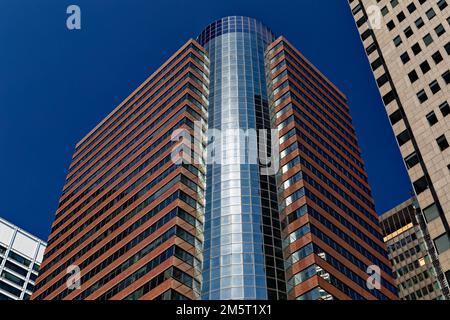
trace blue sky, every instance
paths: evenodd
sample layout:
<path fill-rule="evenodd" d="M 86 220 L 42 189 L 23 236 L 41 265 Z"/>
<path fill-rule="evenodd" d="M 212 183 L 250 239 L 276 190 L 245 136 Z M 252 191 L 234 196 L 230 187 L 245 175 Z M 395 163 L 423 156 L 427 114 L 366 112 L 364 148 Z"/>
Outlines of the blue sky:
<path fill-rule="evenodd" d="M 205 26 L 215 19 L 229 15 L 245 15 L 260 19 L 278 35 L 283 35 L 347 95 L 378 211 L 382 213 L 409 197 L 411 189 L 400 155 L 346 1 L 328 1 L 306 0 L 293 1 L 235 0 L 208 1 L 88 0 L 1 0 L 0 5 L 0 216 L 7 219 L 43 239 L 47 238 L 75 144 L 183 44 L 190 38 L 195 38 Z M 66 9 L 71 3 L 81 7 L 81 31 L 69 31 L 66 27 Z"/>

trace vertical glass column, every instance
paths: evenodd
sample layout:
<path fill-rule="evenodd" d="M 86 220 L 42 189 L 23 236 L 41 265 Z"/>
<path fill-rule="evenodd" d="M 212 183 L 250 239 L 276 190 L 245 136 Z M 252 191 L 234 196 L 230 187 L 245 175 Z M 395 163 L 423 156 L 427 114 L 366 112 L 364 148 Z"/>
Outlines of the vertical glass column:
<path fill-rule="evenodd" d="M 242 153 L 240 141 L 245 141 L 247 129 L 258 130 L 255 101 L 267 100 L 267 90 L 265 77 L 264 60 L 265 49 L 274 39 L 273 33 L 259 22 L 248 17 L 226 17 L 211 24 L 202 32 L 198 39 L 199 43 L 205 47 L 210 59 L 210 91 L 208 115 L 208 128 L 222 132 L 221 142 L 215 145 L 216 158 L 222 156 L 219 163 L 207 163 L 204 253 L 202 299 L 268 299 L 268 281 L 266 271 L 266 259 L 263 226 L 263 216 L 262 197 L 261 186 L 259 164 L 246 161 L 228 163 L 229 155 Z M 233 137 L 223 133 L 230 129 L 235 129 Z M 210 143 L 207 148 L 212 148 Z"/>

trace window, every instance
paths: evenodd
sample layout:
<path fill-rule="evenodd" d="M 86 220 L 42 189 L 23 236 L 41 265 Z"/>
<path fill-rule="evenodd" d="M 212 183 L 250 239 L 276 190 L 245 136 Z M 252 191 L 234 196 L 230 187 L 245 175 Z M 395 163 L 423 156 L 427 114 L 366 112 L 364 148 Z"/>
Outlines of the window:
<path fill-rule="evenodd" d="M 416 293 L 416 295 L 419 297 L 417 298 L 422 298 L 423 296 L 423 294 L 421 290 L 417 290 Z"/>
<path fill-rule="evenodd" d="M 432 57 L 436 65 L 437 65 L 444 60 L 443 59 L 443 58 L 440 52 L 438 51 L 432 55 Z"/>
<path fill-rule="evenodd" d="M 448 55 L 449 54 L 450 56 L 450 42 L 448 43 L 444 46 L 444 47 Z"/>
<path fill-rule="evenodd" d="M 4 295 L 5 294 L 0 293 L 0 301 L 12 301 L 13 299 L 8 296 Z"/>
<path fill-rule="evenodd" d="M 404 144 L 410 140 L 410 135 L 408 130 L 405 130 L 397 136 L 397 140 L 400 146 L 404 145 Z"/>
<path fill-rule="evenodd" d="M 38 276 L 32 273 L 30 273 L 30 275 L 29 279 L 34 282 L 36 282 L 37 277 Z"/>
<path fill-rule="evenodd" d="M 414 54 L 417 55 L 422 51 L 421 47 L 420 47 L 419 43 L 415 43 L 417 44 L 414 44 L 411 48 Z"/>
<path fill-rule="evenodd" d="M 393 91 L 391 91 L 384 96 L 383 97 L 383 101 L 386 106 L 390 103 L 395 100 L 395 95 Z"/>
<path fill-rule="evenodd" d="M 390 2 L 392 6 L 392 8 L 394 8 L 399 4 L 398 0 L 391 0 Z"/>
<path fill-rule="evenodd" d="M 393 39 L 395 40 L 393 40 L 396 47 L 400 46 L 400 45 L 402 42 L 402 40 L 400 36 L 398 36 Z"/>
<path fill-rule="evenodd" d="M 39 266 L 38 264 L 34 263 L 33 266 L 33 271 L 38 272 L 39 272 L 40 267 Z"/>
<path fill-rule="evenodd" d="M 420 178 L 420 179 L 413 183 L 413 186 L 417 195 L 421 194 L 422 193 L 429 188 L 428 183 L 425 177 Z"/>
<path fill-rule="evenodd" d="M 1 281 L 0 282 L 0 289 L 1 289 L 18 297 L 20 297 L 21 293 L 21 290 L 16 288 L 16 287 L 10 285 L 5 282 Z"/>
<path fill-rule="evenodd" d="M 412 71 L 408 74 L 408 78 L 409 77 L 411 83 L 413 83 L 419 79 L 417 72 L 414 70 Z"/>
<path fill-rule="evenodd" d="M 411 27 L 407 27 L 404 31 L 405 36 L 408 38 L 412 36 L 413 35 L 413 31 Z"/>
<path fill-rule="evenodd" d="M 409 13 L 413 13 L 416 9 L 416 7 L 414 3 L 413 2 L 407 6 L 408 11 Z"/>
<path fill-rule="evenodd" d="M 385 16 L 389 13 L 389 11 L 387 7 L 388 6 L 384 6 L 381 10 L 382 15 Z"/>
<path fill-rule="evenodd" d="M 436 205 L 434 204 L 430 206 L 423 210 L 423 213 L 427 222 L 430 222 L 438 218 L 439 217 L 439 213 Z"/>
<path fill-rule="evenodd" d="M 384 74 L 377 79 L 377 83 L 378 87 L 380 87 L 381 88 L 384 84 L 388 82 L 388 78 L 387 74 Z"/>
<path fill-rule="evenodd" d="M 28 259 L 12 251 L 10 251 L 8 256 L 15 261 L 27 267 L 29 267 L 31 263 L 32 262 Z"/>
<path fill-rule="evenodd" d="M 367 23 L 367 18 L 364 16 L 360 18 L 356 23 L 358 27 L 361 27 L 366 21 Z"/>
<path fill-rule="evenodd" d="M 11 270 L 23 276 L 27 276 L 28 272 L 28 270 L 24 269 L 9 261 L 6 261 L 4 266 Z"/>
<path fill-rule="evenodd" d="M 423 40 L 426 46 L 428 46 L 433 42 L 433 38 L 432 38 L 431 34 L 427 34 L 424 38 L 423 36 Z"/>
<path fill-rule="evenodd" d="M 401 22 L 406 19 L 406 17 L 404 13 L 402 12 L 400 12 L 397 16 L 398 21 Z"/>
<path fill-rule="evenodd" d="M 33 284 L 29 283 L 28 283 L 26 287 L 26 291 L 27 290 L 31 292 L 34 292 L 35 288 L 35 286 Z"/>
<path fill-rule="evenodd" d="M 6 271 L 3 271 L 1 277 L 8 280 L 8 281 L 12 282 L 21 287 L 24 285 L 25 281 L 19 277 L 16 276 Z"/>
<path fill-rule="evenodd" d="M 359 3 L 357 6 L 356 5 L 352 11 L 353 15 L 355 15 L 362 10 L 362 7 Z"/>
<path fill-rule="evenodd" d="M 404 64 L 405 64 L 410 61 L 410 58 L 407 52 L 406 52 L 404 53 L 400 56 L 400 57 L 403 63 Z"/>
<path fill-rule="evenodd" d="M 367 55 L 369 55 L 373 52 L 376 51 L 377 47 L 375 43 L 373 43 L 366 48 Z"/>
<path fill-rule="evenodd" d="M 437 4 L 439 8 L 441 11 L 445 9 L 448 5 L 446 1 L 444 0 L 438 0 L 438 3 Z"/>
<path fill-rule="evenodd" d="M 441 36 L 446 32 L 444 26 L 443 28 L 442 24 L 440 24 L 434 29 L 436 33 L 438 36 L 439 37 Z"/>
<path fill-rule="evenodd" d="M 392 125 L 394 125 L 400 121 L 401 119 L 402 121 L 402 115 L 400 109 L 398 109 L 389 116 L 390 121 Z"/>
<path fill-rule="evenodd" d="M 408 169 L 410 169 L 414 167 L 419 163 L 419 159 L 415 151 L 414 153 L 410 155 L 404 159 L 406 165 Z"/>
<path fill-rule="evenodd" d="M 450 83 L 450 70 L 446 71 L 443 75 L 442 73 L 442 77 L 447 85 L 448 84 Z"/>
<path fill-rule="evenodd" d="M 392 20 L 388 22 L 387 25 L 389 31 L 393 30 L 395 27 L 395 25 L 394 20 L 393 22 Z"/>
<path fill-rule="evenodd" d="M 382 60 L 380 57 L 378 58 L 373 62 L 372 62 L 371 66 L 373 70 L 374 71 L 379 68 L 382 64 Z"/>
<path fill-rule="evenodd" d="M 430 9 L 426 12 L 426 14 L 429 20 L 432 20 L 436 15 L 435 11 L 432 8 Z"/>
<path fill-rule="evenodd" d="M 426 61 L 424 61 L 421 65 L 420 63 L 420 68 L 423 74 L 426 74 L 429 70 L 430 72 L 431 68 L 428 62 Z"/>
<path fill-rule="evenodd" d="M 443 135 L 436 139 L 436 141 L 441 151 L 445 151 L 449 146 L 449 144 L 445 136 L 446 135 Z"/>
<path fill-rule="evenodd" d="M 371 36 L 371 30 L 369 29 L 367 30 L 361 34 L 361 39 L 364 41 Z"/>
<path fill-rule="evenodd" d="M 439 106 L 440 109 L 443 116 L 444 117 L 445 117 L 450 114 L 450 107 L 448 103 L 449 102 L 445 102 Z"/>
<path fill-rule="evenodd" d="M 435 80 L 429 84 L 429 86 L 433 94 L 435 94 L 441 90 L 441 88 L 437 80 Z"/>
<path fill-rule="evenodd" d="M 421 91 L 417 93 L 417 96 L 421 104 L 422 103 L 423 103 L 427 101 L 428 99 L 428 97 L 425 91 L 426 90 L 421 90 Z"/>
<path fill-rule="evenodd" d="M 423 27 L 424 26 L 424 22 L 422 18 L 420 18 L 416 20 L 415 23 L 416 27 L 419 29 Z"/>
<path fill-rule="evenodd" d="M 438 120 L 434 112 L 430 112 L 432 113 L 429 113 L 426 117 L 430 126 L 431 126 L 435 125 L 438 121 Z"/>
<path fill-rule="evenodd" d="M 437 250 L 440 255 L 449 249 L 450 249 L 450 239 L 449 237 L 446 233 L 435 239 L 434 240 L 435 245 Z"/>

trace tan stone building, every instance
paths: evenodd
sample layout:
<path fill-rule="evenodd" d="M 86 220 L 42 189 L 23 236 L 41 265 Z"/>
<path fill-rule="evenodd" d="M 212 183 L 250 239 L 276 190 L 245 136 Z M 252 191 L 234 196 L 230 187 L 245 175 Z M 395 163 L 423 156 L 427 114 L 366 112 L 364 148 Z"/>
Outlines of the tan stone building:
<path fill-rule="evenodd" d="M 448 0 L 349 0 L 352 12 L 378 86 L 397 141 L 420 205 L 423 210 L 425 219 L 440 262 L 441 272 L 440 278 L 448 296 L 448 281 L 450 277 L 450 239 L 449 235 L 450 207 L 450 89 L 450 4 Z"/>

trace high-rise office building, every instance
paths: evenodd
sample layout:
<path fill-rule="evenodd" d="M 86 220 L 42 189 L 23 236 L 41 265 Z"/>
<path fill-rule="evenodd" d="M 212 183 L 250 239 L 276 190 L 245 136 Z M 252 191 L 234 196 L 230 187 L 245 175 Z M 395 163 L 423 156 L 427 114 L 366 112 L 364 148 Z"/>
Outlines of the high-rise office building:
<path fill-rule="evenodd" d="M 420 206 L 423 210 L 430 234 L 438 253 L 438 275 L 443 287 L 444 295 L 450 298 L 448 283 L 450 279 L 450 197 L 448 196 L 450 188 L 450 89 L 450 7 L 447 0 L 350 0 L 349 3 L 383 101 Z"/>
<path fill-rule="evenodd" d="M 189 41 L 164 64 L 77 145 L 58 208 L 33 299 L 197 299 L 200 292 L 202 231 L 204 200 L 204 167 L 194 164 L 187 165 L 174 163 L 174 157 L 187 141 L 171 138 L 176 130 L 185 129 L 194 136 L 194 122 L 205 121 L 208 86 L 208 64 L 204 50 L 194 41 Z"/>
<path fill-rule="evenodd" d="M 35 284 L 46 246 L 46 243 L 2 218 L 0 218 L 0 300 L 28 300 L 35 289 Z"/>
<path fill-rule="evenodd" d="M 380 222 L 383 232 L 384 240 L 387 245 L 389 256 L 393 266 L 393 271 L 396 276 L 396 280 L 400 299 L 407 300 L 428 300 L 443 299 L 441 286 L 437 278 L 437 274 L 433 265 L 428 241 L 429 237 L 427 228 L 425 223 L 421 223 L 421 215 L 420 208 L 416 207 L 415 199 L 410 199 L 399 205 L 380 216 Z"/>
<path fill-rule="evenodd" d="M 34 298 L 43 299 L 395 299 L 397 291 L 379 226 L 345 96 L 282 37 L 278 37 L 260 22 L 252 18 L 232 16 L 220 19 L 207 26 L 196 40 L 191 40 L 77 145 L 56 216 Z M 199 161 L 178 163 L 172 157 L 182 150 L 184 160 L 195 159 Z M 370 282 L 369 274 L 380 281 Z M 79 286 L 72 287 L 72 276 Z M 279 134 L 271 135 L 271 127 Z"/>
<path fill-rule="evenodd" d="M 287 285 L 288 299 L 395 299 L 397 292 L 394 281 L 391 276 L 391 268 L 382 239 L 378 221 L 351 118 L 346 97 L 329 81 L 297 50 L 281 36 L 269 46 L 267 56 L 267 70 L 270 95 L 270 110 L 274 127 L 278 129 L 280 140 L 280 171 L 277 178 Z M 376 265 L 381 273 L 380 290 L 371 290 L 367 284 L 367 270 Z"/>

